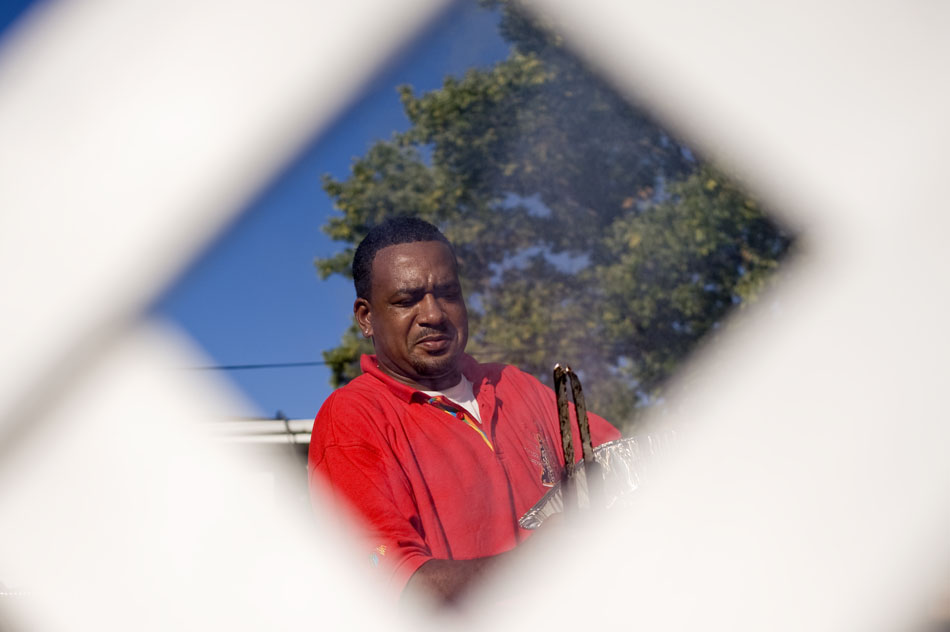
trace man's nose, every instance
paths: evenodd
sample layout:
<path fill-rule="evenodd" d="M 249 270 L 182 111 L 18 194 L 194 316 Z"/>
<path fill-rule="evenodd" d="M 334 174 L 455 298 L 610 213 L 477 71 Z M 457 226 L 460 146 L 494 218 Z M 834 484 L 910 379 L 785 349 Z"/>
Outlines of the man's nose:
<path fill-rule="evenodd" d="M 420 310 L 419 317 L 420 324 L 425 325 L 442 323 L 446 317 L 445 312 L 441 303 L 432 293 L 426 293 L 418 305 Z"/>

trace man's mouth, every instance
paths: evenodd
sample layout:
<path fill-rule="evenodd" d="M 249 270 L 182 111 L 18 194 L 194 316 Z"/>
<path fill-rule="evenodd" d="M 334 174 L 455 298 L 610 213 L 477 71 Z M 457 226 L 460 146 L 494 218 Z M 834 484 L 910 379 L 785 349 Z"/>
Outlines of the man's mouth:
<path fill-rule="evenodd" d="M 418 346 L 429 352 L 438 352 L 443 351 L 449 347 L 452 340 L 449 336 L 443 335 L 436 336 L 427 336 L 417 341 L 415 346 Z"/>

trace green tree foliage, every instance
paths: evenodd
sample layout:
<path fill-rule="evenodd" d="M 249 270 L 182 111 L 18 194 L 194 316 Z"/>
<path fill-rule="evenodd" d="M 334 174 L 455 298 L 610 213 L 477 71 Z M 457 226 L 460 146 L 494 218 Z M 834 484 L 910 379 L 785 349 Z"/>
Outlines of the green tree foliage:
<path fill-rule="evenodd" d="M 342 181 L 325 176 L 322 184 L 341 214 L 330 219 L 323 230 L 348 246 L 336 256 L 316 261 L 320 274 L 348 274 L 353 250 L 372 225 L 393 214 L 412 214 L 439 225 L 456 247 L 471 317 L 470 352 L 480 359 L 513 363 L 549 382 L 554 362 L 570 363 L 582 375 L 591 408 L 621 423 L 632 421 L 638 407 L 654 399 L 665 380 L 702 337 L 715 328 L 729 308 L 753 298 L 791 242 L 740 189 L 612 91 L 564 50 L 560 39 L 504 2 L 483 2 L 502 11 L 501 32 L 513 46 L 509 58 L 486 70 L 470 70 L 463 78 L 447 77 L 441 89 L 417 96 L 409 85 L 398 88 L 411 128 L 377 144 L 353 164 L 350 176 Z M 372 350 L 351 326 L 339 347 L 324 353 L 337 386 L 358 375 L 358 354 Z"/>

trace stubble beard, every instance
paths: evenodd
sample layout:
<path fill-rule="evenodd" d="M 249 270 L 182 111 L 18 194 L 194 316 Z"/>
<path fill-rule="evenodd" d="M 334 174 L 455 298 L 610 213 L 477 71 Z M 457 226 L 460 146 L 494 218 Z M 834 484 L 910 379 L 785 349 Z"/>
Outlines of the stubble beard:
<path fill-rule="evenodd" d="M 467 335 L 460 341 L 456 340 L 459 344 L 448 349 L 442 354 L 431 354 L 422 349 L 409 356 L 410 364 L 417 375 L 423 378 L 434 379 L 456 372 L 461 376 L 461 360 L 467 340 Z"/>

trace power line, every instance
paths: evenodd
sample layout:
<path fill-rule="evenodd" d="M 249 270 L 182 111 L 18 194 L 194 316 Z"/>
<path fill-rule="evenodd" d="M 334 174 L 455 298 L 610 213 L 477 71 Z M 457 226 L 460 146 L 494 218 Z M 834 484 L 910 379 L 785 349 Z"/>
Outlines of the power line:
<path fill-rule="evenodd" d="M 244 364 L 213 365 L 190 367 L 182 367 L 187 370 L 219 370 L 224 371 L 287 368 L 295 368 L 321 366 L 326 366 L 331 363 L 324 361 L 300 361 L 298 362 L 261 363 Z M 488 348 L 482 349 L 477 352 L 478 358 L 496 358 L 500 360 L 518 353 L 529 353 L 541 351 L 556 353 L 558 349 L 542 347 L 529 348 L 494 349 Z M 593 346 L 602 350 L 609 350 L 612 345 L 603 345 L 599 347 Z"/>
<path fill-rule="evenodd" d="M 320 366 L 327 366 L 331 363 L 324 360 L 308 360 L 301 362 L 274 362 L 247 364 L 221 364 L 204 366 L 182 367 L 191 371 L 241 371 L 253 369 L 281 369 Z M 486 358 L 503 360 L 519 353 L 535 353 L 539 351 L 550 353 L 559 353 L 560 349 L 553 347 L 520 347 L 512 348 L 490 347 L 484 347 L 475 352 L 479 358 Z M 625 352 L 631 349 L 630 344 L 617 343 L 611 344 L 589 344 L 588 349 L 610 352 Z"/>
<path fill-rule="evenodd" d="M 325 366 L 331 364 L 325 361 L 302 361 L 298 362 L 265 363 L 243 364 L 219 365 L 213 365 L 190 367 L 183 367 L 188 370 L 221 370 L 225 371 L 236 370 L 269 369 L 274 368 L 290 368 L 320 366 Z M 500 356 L 511 351 L 491 350 L 479 354 L 479 355 Z M 531 349 L 516 351 L 532 351 Z"/>
<path fill-rule="evenodd" d="M 189 370 L 239 370 L 258 369 L 281 368 L 306 367 L 311 366 L 323 366 L 329 364 L 325 361 L 305 361 L 302 362 L 266 363 L 248 364 L 216 365 L 193 367 L 185 367 Z"/>

